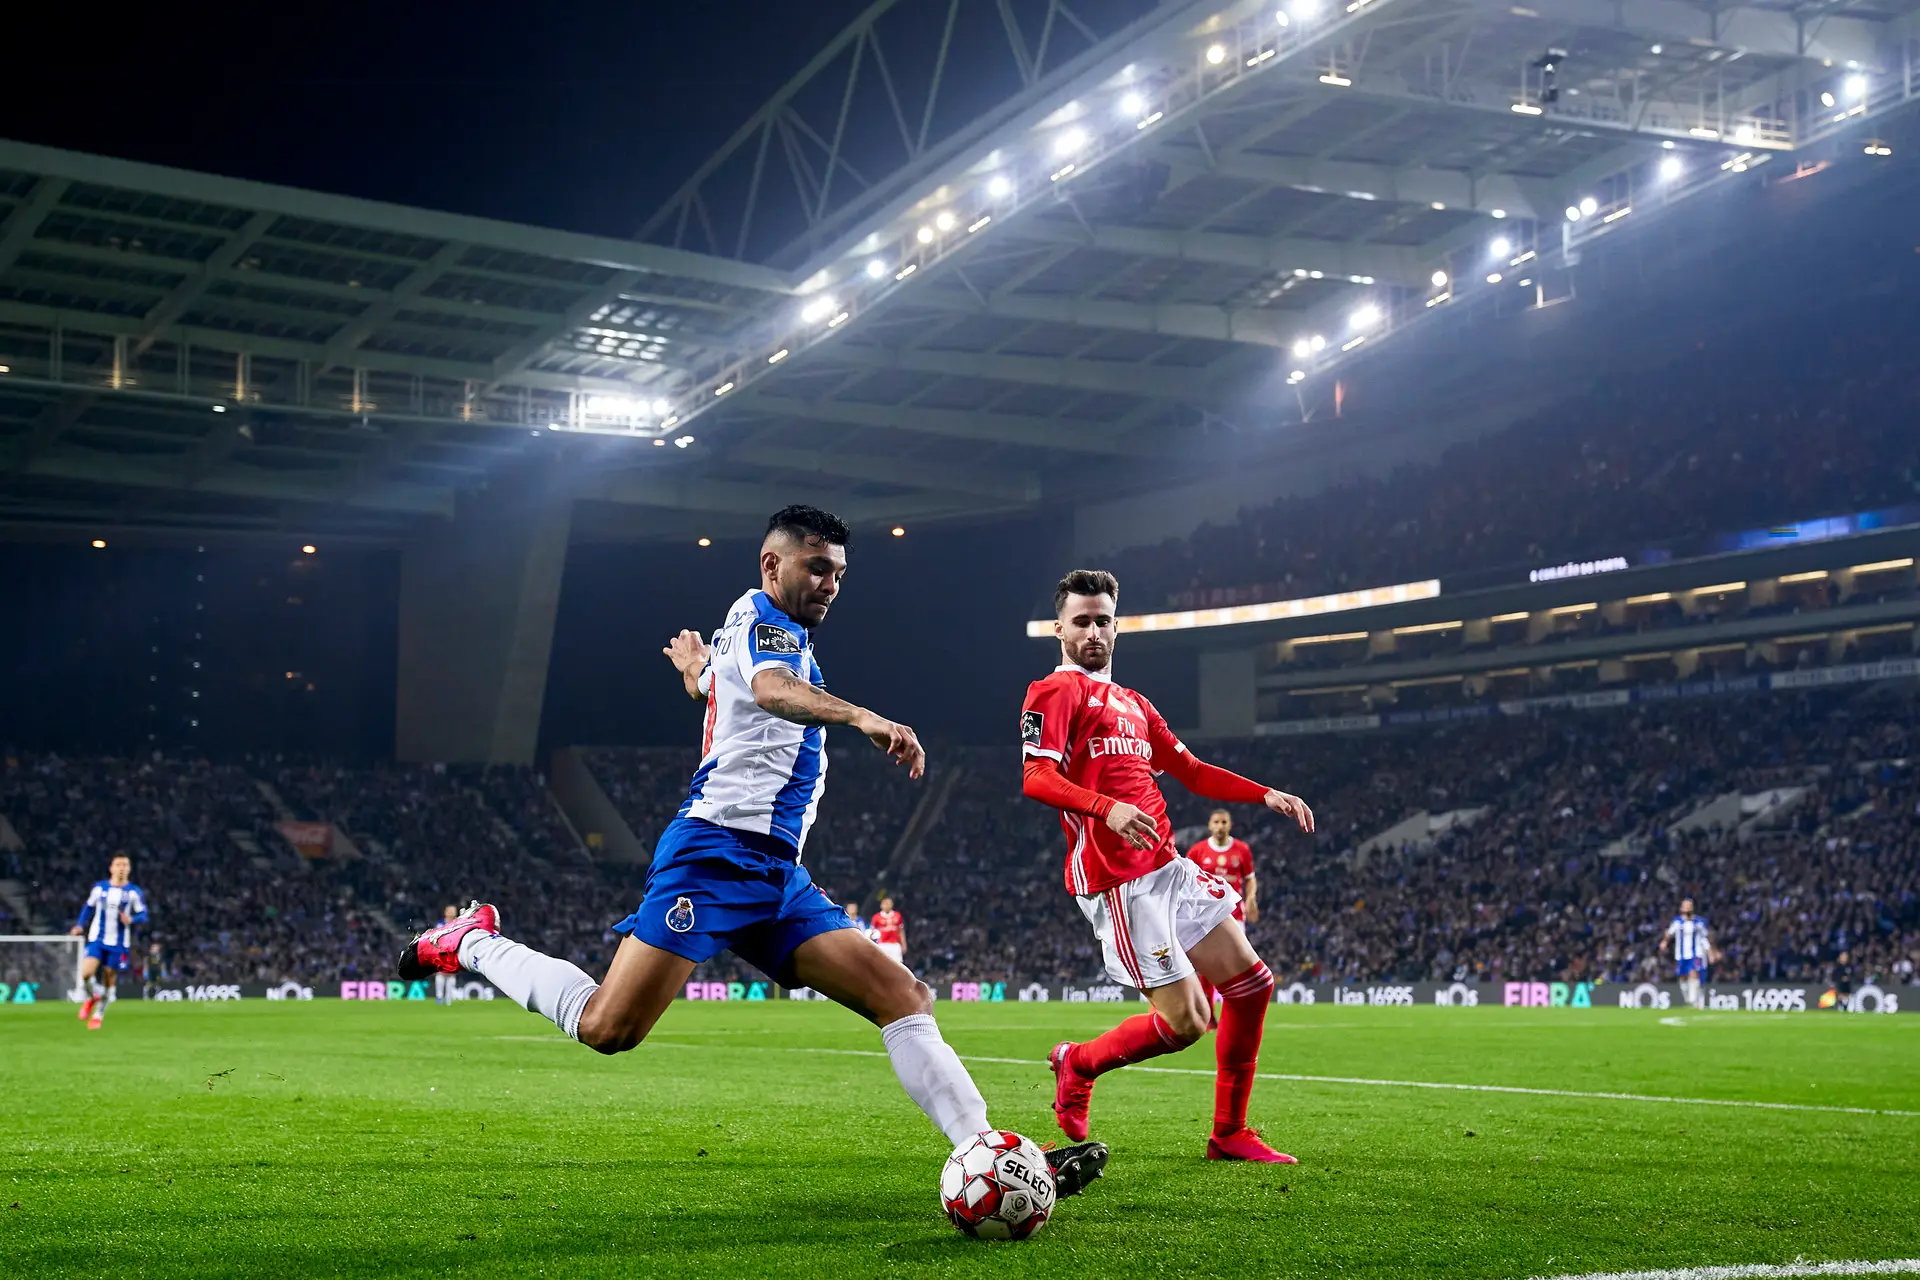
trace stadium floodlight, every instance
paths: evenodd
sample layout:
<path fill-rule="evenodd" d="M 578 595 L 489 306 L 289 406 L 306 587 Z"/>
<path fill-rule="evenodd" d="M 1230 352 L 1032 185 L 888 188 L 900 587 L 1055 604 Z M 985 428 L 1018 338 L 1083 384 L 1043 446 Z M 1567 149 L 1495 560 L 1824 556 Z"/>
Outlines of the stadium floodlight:
<path fill-rule="evenodd" d="M 1275 19 L 1278 26 L 1284 29 L 1290 26 L 1292 20 L 1289 14 L 1283 9 L 1276 12 Z"/>
<path fill-rule="evenodd" d="M 629 396 L 594 394 L 586 397 L 585 412 L 592 417 L 629 418 L 646 415 L 647 402 Z"/>
<path fill-rule="evenodd" d="M 888 264 L 883 260 L 876 258 L 869 261 L 865 268 L 865 272 L 869 279 L 878 280 L 888 273 L 889 269 Z"/>
<path fill-rule="evenodd" d="M 789 348 L 782 347 L 770 355 L 766 360 L 769 365 L 777 364 L 786 359 L 791 354 Z"/>
<path fill-rule="evenodd" d="M 1304 380 L 1307 375 L 1304 370 L 1296 369 L 1289 372 L 1288 380 L 1289 384 L 1296 384 Z"/>
<path fill-rule="evenodd" d="M 1662 158 L 1658 168 L 1659 176 L 1664 180 L 1671 181 L 1679 178 L 1684 172 L 1684 161 L 1676 154 L 1668 154 Z"/>
<path fill-rule="evenodd" d="M 1751 124 L 1741 124 L 1736 128 L 1734 136 L 1736 141 L 1742 143 L 1751 143 L 1755 137 L 1755 132 Z"/>
<path fill-rule="evenodd" d="M 1863 74 L 1855 74 L 1847 77 L 1844 83 L 1844 88 L 1848 99 L 1855 101 L 1862 101 L 1867 97 L 1869 85 L 1868 78 Z"/>
<path fill-rule="evenodd" d="M 1831 108 L 1836 105 L 1836 99 L 1834 95 L 1831 91 L 1823 91 L 1820 95 L 1820 101 L 1823 107 Z"/>
<path fill-rule="evenodd" d="M 712 541 L 710 537 L 702 537 L 697 540 L 697 546 L 704 548 L 711 547 Z"/>
<path fill-rule="evenodd" d="M 1592 196 L 1587 196 L 1580 201 L 1579 206 L 1583 216 L 1593 216 L 1597 211 L 1599 206 L 1596 198 Z"/>
<path fill-rule="evenodd" d="M 1320 0 L 1294 0 L 1289 6 L 1289 11 L 1294 19 L 1303 21 L 1312 19 L 1318 15 L 1321 7 Z"/>
<path fill-rule="evenodd" d="M 655 399 L 651 405 L 653 413 L 663 417 L 669 413 L 671 407 L 669 402 L 664 399 Z"/>
<path fill-rule="evenodd" d="M 1886 157 L 1892 155 L 1892 148 L 1883 140 L 1877 138 L 1868 140 L 1864 148 L 1864 154 L 1879 157 Z"/>
<path fill-rule="evenodd" d="M 1449 276 L 1447 272 L 1443 270 L 1437 270 L 1432 273 L 1431 280 L 1431 284 L 1436 288 L 1443 288 L 1449 283 Z"/>
<path fill-rule="evenodd" d="M 1145 111 L 1145 101 L 1139 93 L 1129 92 L 1120 99 L 1119 110 L 1122 115 L 1137 118 Z"/>
<path fill-rule="evenodd" d="M 1313 353 L 1317 353 L 1323 350 L 1326 344 L 1326 338 L 1322 335 L 1316 334 L 1311 338 L 1309 343 L 1310 349 Z"/>
<path fill-rule="evenodd" d="M 1205 52 L 1206 61 L 1211 65 L 1217 66 L 1222 64 L 1226 59 L 1227 51 L 1224 45 L 1216 43 L 1208 47 Z"/>
<path fill-rule="evenodd" d="M 96 538 L 91 541 L 91 546 L 95 549 L 105 549 L 107 545 L 105 540 Z"/>
<path fill-rule="evenodd" d="M 1503 278 L 1502 274 L 1498 272 L 1492 272 L 1487 275 L 1486 280 L 1487 284 L 1497 284 L 1502 282 Z"/>
<path fill-rule="evenodd" d="M 1014 191 L 1014 185 L 1012 180 L 1004 174 L 996 174 L 988 180 L 987 188 L 988 194 L 995 199 L 1003 199 L 1012 195 Z"/>
<path fill-rule="evenodd" d="M 737 383 L 732 380 L 728 380 L 716 387 L 713 392 L 715 398 L 721 397 L 729 393 L 736 388 Z"/>
<path fill-rule="evenodd" d="M 1508 215 L 1507 211 L 1501 207 L 1490 210 L 1490 216 L 1497 220 L 1505 219 Z"/>
<path fill-rule="evenodd" d="M 317 553 L 317 547 L 313 544 L 303 544 L 301 548 L 302 553 L 308 555 L 313 555 Z"/>
<path fill-rule="evenodd" d="M 1311 354 L 1312 348 L 1310 340 L 1304 337 L 1295 341 L 1291 346 L 1292 353 L 1296 358 L 1305 359 Z"/>
<path fill-rule="evenodd" d="M 679 448 L 684 449 L 695 443 L 695 437 L 691 435 L 682 435 L 674 440 L 675 446 Z"/>
<path fill-rule="evenodd" d="M 837 300 L 830 295 L 823 295 L 810 301 L 802 308 L 801 315 L 802 321 L 809 324 L 817 323 L 831 316 L 837 308 Z"/>
<path fill-rule="evenodd" d="M 1054 149 L 1056 156 L 1064 158 L 1074 155 L 1084 149 L 1089 140 L 1086 131 L 1078 127 L 1070 127 L 1055 138 Z"/>
<path fill-rule="evenodd" d="M 1511 241 L 1505 235 L 1495 238 L 1489 245 L 1490 255 L 1496 258 L 1504 258 L 1510 255 L 1512 251 Z"/>
<path fill-rule="evenodd" d="M 935 237 L 934 229 L 927 225 L 923 225 L 917 229 L 916 238 L 919 243 L 924 245 L 932 243 Z"/>
<path fill-rule="evenodd" d="M 1582 215 L 1578 206 L 1569 205 L 1564 211 L 1566 219 L 1571 222 L 1575 222 L 1579 221 Z"/>
<path fill-rule="evenodd" d="M 1348 325 L 1350 332 L 1357 332 L 1371 328 L 1378 324 L 1382 314 L 1379 307 L 1372 303 L 1364 303 L 1351 312 L 1348 318 Z"/>
<path fill-rule="evenodd" d="M 943 210 L 935 217 L 934 224 L 937 230 L 944 233 L 952 230 L 957 223 L 955 215 L 950 211 Z"/>
<path fill-rule="evenodd" d="M 904 537 L 906 532 L 904 527 L 895 525 L 891 530 L 891 536 L 896 537 Z"/>

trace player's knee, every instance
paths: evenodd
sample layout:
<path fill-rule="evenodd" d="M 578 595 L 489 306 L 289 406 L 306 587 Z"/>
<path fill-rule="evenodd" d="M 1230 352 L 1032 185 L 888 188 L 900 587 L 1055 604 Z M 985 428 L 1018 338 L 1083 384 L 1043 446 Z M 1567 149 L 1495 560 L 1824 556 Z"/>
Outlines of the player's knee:
<path fill-rule="evenodd" d="M 577 1028 L 577 1037 L 581 1043 L 607 1056 L 629 1051 L 637 1047 L 645 1038 L 646 1028 L 626 1020 L 607 1019 L 594 1016 L 594 1010 L 590 1006 L 582 1016 Z"/>
<path fill-rule="evenodd" d="M 874 1010 L 879 1024 L 883 1026 L 904 1017 L 933 1013 L 934 1001 L 931 987 L 902 970 L 905 980 L 889 985 L 882 995 L 879 1008 Z"/>
<path fill-rule="evenodd" d="M 1184 1047 L 1199 1041 L 1207 1031 L 1210 1018 L 1210 1011 L 1203 995 L 1196 991 L 1191 999 L 1171 1004 L 1160 1012 L 1171 1033 Z"/>

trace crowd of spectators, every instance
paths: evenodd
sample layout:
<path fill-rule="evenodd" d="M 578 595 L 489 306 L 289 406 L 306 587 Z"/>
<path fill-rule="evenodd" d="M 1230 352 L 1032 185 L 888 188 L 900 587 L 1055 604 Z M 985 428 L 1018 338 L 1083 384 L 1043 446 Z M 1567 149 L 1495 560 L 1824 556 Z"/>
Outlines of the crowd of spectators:
<path fill-rule="evenodd" d="M 1910 983 L 1920 951 L 1920 774 L 1913 691 L 1826 690 L 1807 694 L 1748 694 L 1327 736 L 1253 739 L 1206 745 L 1205 757 L 1308 798 L 1320 830 L 1305 837 L 1262 809 L 1239 807 L 1236 830 L 1256 849 L 1262 911 L 1248 932 L 1284 979 L 1328 982 L 1545 980 L 1631 982 L 1667 975 L 1657 944 L 1681 896 L 1692 896 L 1714 928 L 1721 981 Z M 323 983 L 387 975 L 401 938 L 471 896 L 499 903 L 512 936 L 602 973 L 618 940 L 607 927 L 640 900 L 644 867 L 588 858 L 536 772 L 391 765 L 357 768 L 273 759 L 224 765 L 165 757 L 77 758 L 13 752 L 0 772 L 0 808 L 21 846 L 0 853 L 0 880 L 16 880 L 15 902 L 42 926 L 63 929 L 114 853 L 127 852 L 152 903 L 147 977 L 174 982 Z M 931 981 L 1102 982 L 1095 939 L 1062 883 L 1063 838 L 1052 813 L 1021 795 L 1019 757 L 1011 747 L 938 751 L 927 782 L 912 785 L 876 751 L 840 750 L 808 858 L 827 891 L 868 911 L 882 881 L 908 915 L 910 962 Z M 662 753 L 593 752 L 596 775 L 649 845 L 683 796 L 688 761 Z M 300 856 L 280 833 L 286 819 L 333 823 L 346 837 L 327 857 Z M 1690 817 L 1718 796 L 1771 792 L 1779 803 L 1758 813 L 1705 824 Z M 1182 845 L 1199 838 L 1211 804 L 1167 785 Z M 952 788 L 924 839 L 902 843 L 917 805 L 937 779 Z M 1435 836 L 1377 837 L 1421 813 L 1464 815 Z M 723 957 L 703 977 L 757 977 Z"/>
<path fill-rule="evenodd" d="M 1906 697 L 1845 701 L 1830 695 L 1732 697 L 1329 737 L 1262 739 L 1210 746 L 1207 758 L 1308 798 L 1320 831 L 1307 838 L 1264 810 L 1240 808 L 1237 832 L 1256 849 L 1264 910 L 1249 935 L 1277 974 L 1310 982 L 1573 980 L 1624 982 L 1670 976 L 1656 950 L 1681 896 L 1692 895 L 1714 927 L 1722 981 L 1911 980 L 1920 951 L 1920 773 L 1912 759 L 1914 704 Z M 1077 982 L 1102 980 L 1091 932 L 1062 886 L 1063 838 L 1045 810 L 1022 797 L 1014 753 L 981 751 L 967 760 L 968 778 L 918 864 L 900 880 L 920 963 L 939 979 Z M 1758 821 L 1689 828 L 1683 820 L 1715 797 L 1775 790 L 1794 799 Z M 1369 847 L 1373 838 L 1418 813 L 1474 815 L 1431 839 Z M 1200 838 L 1210 805 L 1168 784 L 1171 813 L 1185 843 Z"/>
<path fill-rule="evenodd" d="M 1688 538 L 1920 501 L 1920 438 L 1909 427 L 1920 402 L 1920 370 L 1908 351 L 1907 327 L 1879 315 L 1843 311 L 1802 340 L 1771 342 L 1765 361 L 1734 344 L 1711 345 L 1662 370 L 1622 372 L 1514 426 L 1453 447 L 1437 459 L 1239 512 L 1231 522 L 1204 525 L 1185 538 L 1120 553 L 1109 561 L 1136 609 L 1185 608 L 1312 595 L 1503 567 L 1527 568 L 1630 553 Z"/>

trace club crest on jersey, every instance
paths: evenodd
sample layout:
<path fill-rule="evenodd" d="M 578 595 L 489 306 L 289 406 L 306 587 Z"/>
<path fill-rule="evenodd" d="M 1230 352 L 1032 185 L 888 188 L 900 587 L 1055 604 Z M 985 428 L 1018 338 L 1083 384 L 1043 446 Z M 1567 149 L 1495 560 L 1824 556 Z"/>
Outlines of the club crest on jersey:
<path fill-rule="evenodd" d="M 786 629 L 772 623 L 762 623 L 755 626 L 754 643 L 756 650 L 765 653 L 796 655 L 802 651 L 799 639 Z"/>
<path fill-rule="evenodd" d="M 1171 972 L 1173 967 L 1170 954 L 1171 946 L 1154 949 L 1151 953 L 1158 962 L 1163 972 Z"/>
<path fill-rule="evenodd" d="M 666 914 L 665 923 L 670 930 L 679 933 L 687 933 L 694 927 L 694 909 L 689 897 L 682 896 L 677 898 L 675 903 Z"/>
<path fill-rule="evenodd" d="M 1021 738 L 1023 745 L 1037 747 L 1041 746 L 1044 721 L 1044 713 L 1032 710 L 1023 710 L 1021 720 Z"/>

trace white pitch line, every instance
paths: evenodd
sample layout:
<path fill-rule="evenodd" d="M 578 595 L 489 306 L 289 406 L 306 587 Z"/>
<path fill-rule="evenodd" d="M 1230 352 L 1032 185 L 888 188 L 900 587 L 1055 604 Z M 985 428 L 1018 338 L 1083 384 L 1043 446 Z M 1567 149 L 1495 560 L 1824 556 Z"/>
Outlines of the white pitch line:
<path fill-rule="evenodd" d="M 1625 1272 L 1594 1273 L 1533 1278 L 1533 1280 L 1769 1280 L 1773 1278 L 1905 1274 L 1920 1273 L 1920 1259 L 1896 1259 L 1880 1261 L 1839 1261 L 1816 1263 L 1801 1261 L 1782 1265 L 1763 1264 L 1695 1267 Z"/>
<path fill-rule="evenodd" d="M 1475 1092 L 1571 1098 L 1826 1113 L 1920 1118 L 1920 1111 L 1827 1105 L 1638 1094 L 1621 1092 L 1561 1090 L 1544 1088 L 1259 1072 L 1256 1079 L 1340 1085 Z M 1131 1072 L 1215 1076 L 1215 1070 L 1131 1065 Z M 1044 1062 L 1015 1058 L 962 1055 L 962 1061 L 1036 1067 L 1046 1067 Z M 787 1051 L 832 1055 L 886 1057 L 884 1051 L 817 1048 L 795 1048 Z"/>

